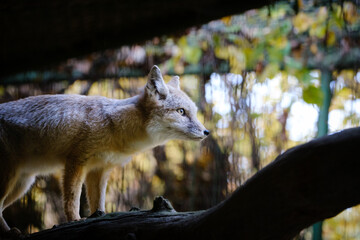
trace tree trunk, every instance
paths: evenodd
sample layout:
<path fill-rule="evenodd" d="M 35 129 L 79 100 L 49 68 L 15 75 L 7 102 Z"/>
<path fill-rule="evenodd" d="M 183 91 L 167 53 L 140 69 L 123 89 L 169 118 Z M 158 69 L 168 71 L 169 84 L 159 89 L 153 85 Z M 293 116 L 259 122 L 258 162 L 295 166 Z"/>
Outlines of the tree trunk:
<path fill-rule="evenodd" d="M 94 219 L 62 225 L 52 229 L 33 234 L 26 238 L 30 240 L 50 239 L 83 239 L 87 238 L 96 239 L 184 239 L 290 239 L 303 229 L 323 219 L 335 216 L 343 210 L 360 203 L 360 177 L 359 173 L 360 165 L 358 150 L 360 143 L 360 128 L 353 128 L 331 135 L 316 139 L 310 142 L 291 149 L 280 155 L 270 164 L 261 170 L 234 192 L 231 197 L 214 207 L 205 211 L 178 213 L 172 210 L 169 204 L 162 198 L 156 198 L 153 210 L 122 213 L 113 213 Z"/>

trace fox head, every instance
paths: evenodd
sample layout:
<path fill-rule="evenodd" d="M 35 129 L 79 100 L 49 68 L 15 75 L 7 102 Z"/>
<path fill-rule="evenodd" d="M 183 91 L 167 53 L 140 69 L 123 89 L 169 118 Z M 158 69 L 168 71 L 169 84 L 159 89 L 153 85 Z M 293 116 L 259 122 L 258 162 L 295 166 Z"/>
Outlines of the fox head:
<path fill-rule="evenodd" d="M 145 111 L 147 112 L 147 121 L 146 128 L 149 135 L 153 138 L 157 138 L 157 141 L 162 142 L 172 139 L 193 140 L 203 140 L 210 132 L 201 124 L 197 118 L 197 108 L 193 101 L 182 91 L 180 89 L 179 77 L 175 76 L 166 84 L 163 79 L 160 70 L 157 66 L 153 66 L 148 76 L 148 81 L 145 87 L 144 96 Z"/>

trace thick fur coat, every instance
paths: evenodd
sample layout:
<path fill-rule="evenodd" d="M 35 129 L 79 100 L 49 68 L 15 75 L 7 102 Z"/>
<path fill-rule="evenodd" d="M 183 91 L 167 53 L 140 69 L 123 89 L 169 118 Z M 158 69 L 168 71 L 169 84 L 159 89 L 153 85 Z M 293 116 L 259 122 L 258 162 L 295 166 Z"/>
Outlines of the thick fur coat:
<path fill-rule="evenodd" d="M 65 213 L 69 221 L 79 219 L 79 201 L 82 185 L 85 181 L 91 212 L 105 209 L 105 195 L 107 180 L 111 169 L 115 166 L 127 163 L 133 154 L 163 144 L 170 139 L 201 140 L 210 133 L 196 118 L 197 109 L 195 105 L 185 93 L 180 90 L 178 77 L 173 77 L 169 83 L 165 84 L 158 67 L 154 66 L 150 72 L 147 83 L 142 94 L 128 99 L 119 100 L 102 97 L 93 97 L 74 95 L 46 95 L 26 98 L 16 101 L 0 104 L 0 231 L 4 232 L 10 230 L 2 215 L 2 211 L 13 202 L 21 197 L 32 185 L 37 175 L 51 174 L 56 171 L 63 170 L 63 189 Z"/>

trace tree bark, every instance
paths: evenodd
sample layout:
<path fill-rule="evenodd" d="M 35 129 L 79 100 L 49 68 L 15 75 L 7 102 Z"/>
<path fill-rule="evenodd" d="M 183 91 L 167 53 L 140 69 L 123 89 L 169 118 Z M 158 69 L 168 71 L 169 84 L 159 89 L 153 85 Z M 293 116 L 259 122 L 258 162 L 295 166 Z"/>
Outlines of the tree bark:
<path fill-rule="evenodd" d="M 320 138 L 288 150 L 279 156 L 270 164 L 261 170 L 233 193 L 231 197 L 218 205 L 205 211 L 181 213 L 174 212 L 168 203 L 162 198 L 156 198 L 153 210 L 124 213 L 113 213 L 94 219 L 62 225 L 52 229 L 33 234 L 26 238 L 30 240 L 49 239 L 84 239 L 88 237 L 92 239 L 234 239 L 290 239 L 303 229 L 323 219 L 335 216 L 343 210 L 360 203 L 360 176 L 359 172 L 360 162 L 358 151 L 360 144 L 360 128 L 354 128 Z"/>

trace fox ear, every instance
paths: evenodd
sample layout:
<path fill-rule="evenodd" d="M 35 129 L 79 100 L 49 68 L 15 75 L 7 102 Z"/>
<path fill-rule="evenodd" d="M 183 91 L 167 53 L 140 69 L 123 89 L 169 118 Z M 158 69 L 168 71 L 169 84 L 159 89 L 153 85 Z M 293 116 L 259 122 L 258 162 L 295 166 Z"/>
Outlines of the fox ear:
<path fill-rule="evenodd" d="M 169 91 L 163 79 L 159 68 L 155 65 L 154 65 L 150 71 L 149 75 L 148 76 L 148 81 L 146 85 L 146 90 L 149 94 L 151 96 L 158 96 L 158 99 L 166 99 L 167 95 L 168 95 Z"/>
<path fill-rule="evenodd" d="M 169 85 L 177 89 L 180 89 L 180 85 L 179 76 L 176 76 L 172 77 L 170 81 L 168 82 L 168 86 Z"/>

